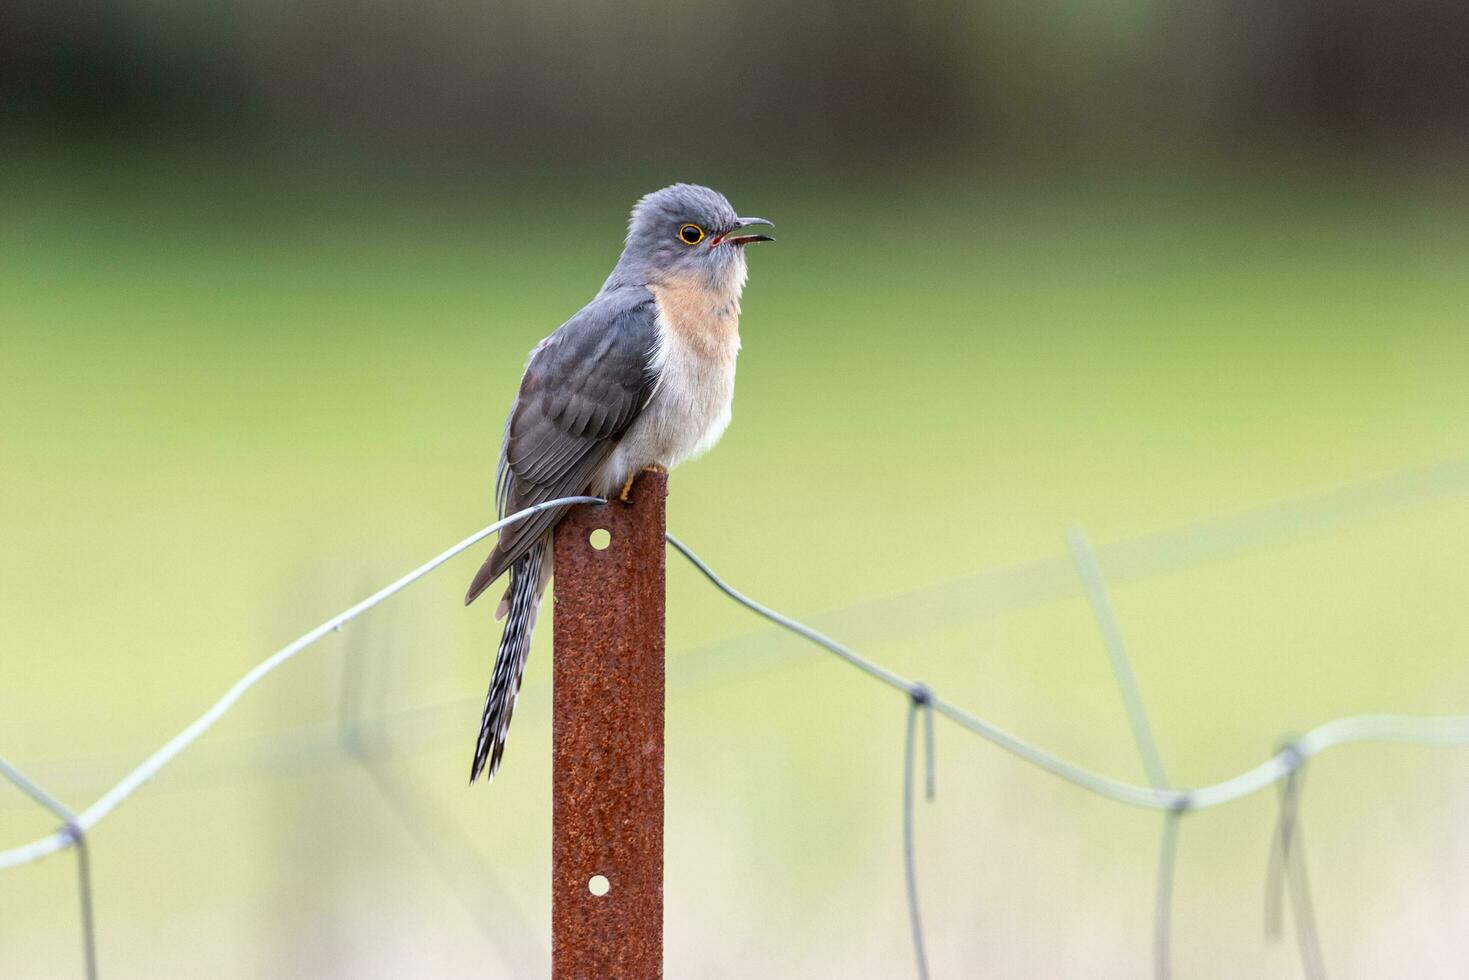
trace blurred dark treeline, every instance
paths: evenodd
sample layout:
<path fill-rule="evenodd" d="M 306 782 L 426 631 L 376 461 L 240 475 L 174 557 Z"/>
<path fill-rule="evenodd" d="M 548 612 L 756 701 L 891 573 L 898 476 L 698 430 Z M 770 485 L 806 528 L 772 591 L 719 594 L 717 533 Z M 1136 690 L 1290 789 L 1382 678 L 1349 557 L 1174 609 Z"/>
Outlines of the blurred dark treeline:
<path fill-rule="evenodd" d="M 368 148 L 445 160 L 525 157 L 575 167 L 646 158 L 649 153 L 757 155 L 780 149 L 820 159 L 992 145 L 1138 140 L 1206 149 L 1285 139 L 1371 146 L 1394 142 L 1456 145 L 1469 130 L 1469 7 L 1461 0 L 1218 0 L 1172 5 L 1141 0 L 1040 0 L 1032 3 L 938 0 L 680 2 L 601 4 L 563 0 L 415 3 L 400 0 L 212 0 L 8 0 L 0 17 L 0 127 L 63 139 L 120 138 L 166 141 L 267 133 L 325 136 Z"/>

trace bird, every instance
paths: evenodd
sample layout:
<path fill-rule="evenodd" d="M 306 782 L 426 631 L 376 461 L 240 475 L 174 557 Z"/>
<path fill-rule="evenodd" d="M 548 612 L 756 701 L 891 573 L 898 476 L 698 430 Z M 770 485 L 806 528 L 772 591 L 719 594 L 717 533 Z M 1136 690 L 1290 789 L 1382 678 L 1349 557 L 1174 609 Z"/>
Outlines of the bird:
<path fill-rule="evenodd" d="M 622 253 L 595 297 L 531 351 L 503 432 L 494 495 L 500 517 L 557 498 L 585 494 L 627 502 L 633 482 L 642 470 L 667 470 L 712 448 L 731 421 L 742 294 L 747 278 L 746 246 L 775 239 L 755 229 L 774 227 L 765 218 L 741 217 L 722 193 L 696 184 L 676 183 L 641 197 L 632 208 Z M 564 511 L 551 507 L 504 528 L 470 585 L 464 601 L 468 606 L 508 570 L 509 582 L 495 616 L 506 619 L 484 705 L 470 773 L 471 785 L 487 769 L 487 783 L 498 773 L 525 667 L 539 604 L 553 572 L 551 536 Z"/>

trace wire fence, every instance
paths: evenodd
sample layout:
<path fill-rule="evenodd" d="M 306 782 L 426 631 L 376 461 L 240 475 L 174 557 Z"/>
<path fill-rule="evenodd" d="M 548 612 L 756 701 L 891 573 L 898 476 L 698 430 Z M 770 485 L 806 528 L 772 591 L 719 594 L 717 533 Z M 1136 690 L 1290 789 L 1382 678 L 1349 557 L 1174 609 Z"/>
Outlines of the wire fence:
<path fill-rule="evenodd" d="M 1154 976 L 1171 976 L 1170 939 L 1174 869 L 1182 819 L 1190 812 L 1228 804 L 1275 785 L 1279 792 L 1279 813 L 1266 880 L 1265 925 L 1267 936 L 1281 935 L 1287 894 L 1303 971 L 1310 978 L 1326 976 L 1312 905 L 1299 814 L 1306 761 L 1332 748 L 1353 743 L 1384 742 L 1429 746 L 1469 744 L 1469 715 L 1433 717 L 1382 715 L 1340 718 L 1283 741 L 1265 761 L 1231 778 L 1190 789 L 1174 787 L 1168 780 L 1096 554 L 1079 528 L 1068 536 L 1071 563 L 1095 618 L 1149 784 L 1140 786 L 1088 769 L 1017 736 L 947 700 L 920 681 L 904 677 L 809 626 L 772 609 L 736 590 L 678 538 L 668 534 L 667 542 L 723 594 L 763 618 L 819 646 L 852 667 L 905 696 L 906 710 L 902 795 L 902 846 L 905 888 L 917 976 L 929 977 L 914 844 L 918 725 L 923 722 L 925 797 L 935 799 L 934 720 L 935 713 L 1020 759 L 1096 795 L 1118 802 L 1161 811 L 1163 818 L 1155 891 Z M 214 725 L 257 683 L 291 658 L 500 529 L 543 510 L 579 504 L 605 504 L 600 497 L 575 496 L 535 505 L 487 526 L 280 649 L 241 677 L 207 711 L 139 764 L 83 812 L 75 813 L 13 764 L 0 757 L 0 774 L 62 822 L 54 833 L 0 853 L 0 870 L 16 867 L 72 847 L 77 853 L 82 945 L 87 976 L 98 976 L 88 834 L 107 816 Z M 1469 488 L 1469 457 L 1215 521 L 1184 532 L 1185 548 L 1158 548 L 1158 534 L 1113 549 L 1126 580 L 1210 558 L 1268 540 L 1353 523 L 1399 507 L 1431 501 Z M 386 713 L 378 713 L 376 735 L 366 729 L 361 708 L 361 667 L 345 673 L 338 743 L 372 778 L 381 795 L 414 834 L 429 860 L 452 880 L 464 851 L 444 851 L 448 820 L 429 809 L 408 768 L 395 765 L 392 750 L 380 736 Z M 999 609 L 1055 593 L 1051 569 L 1036 564 L 1010 577 L 1023 586 L 1000 598 Z M 475 886 L 495 880 L 492 869 L 481 868 Z M 521 962 L 544 955 L 532 948 L 518 956 Z"/>

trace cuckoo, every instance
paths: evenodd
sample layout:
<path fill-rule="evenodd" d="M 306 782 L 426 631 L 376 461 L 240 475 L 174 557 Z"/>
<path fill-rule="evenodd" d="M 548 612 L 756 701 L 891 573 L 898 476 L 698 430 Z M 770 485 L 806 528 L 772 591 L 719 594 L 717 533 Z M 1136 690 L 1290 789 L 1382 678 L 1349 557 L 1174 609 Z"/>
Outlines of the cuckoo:
<path fill-rule="evenodd" d="M 632 209 L 624 250 L 605 282 L 589 303 L 536 346 L 530 355 L 504 430 L 496 483 L 496 503 L 501 517 L 540 502 L 581 494 L 627 499 L 634 479 L 644 469 L 669 469 L 712 448 L 730 422 L 739 339 L 740 297 L 747 278 L 745 246 L 775 239 L 750 229 L 772 224 L 763 218 L 740 217 L 722 194 L 701 185 L 676 184 L 644 196 Z M 491 780 L 499 768 L 541 597 L 552 574 L 551 534 L 562 512 L 551 508 L 505 528 L 467 590 L 468 605 L 508 570 L 509 582 L 496 614 L 506 621 L 492 674 L 471 769 L 471 783 L 486 770 Z"/>

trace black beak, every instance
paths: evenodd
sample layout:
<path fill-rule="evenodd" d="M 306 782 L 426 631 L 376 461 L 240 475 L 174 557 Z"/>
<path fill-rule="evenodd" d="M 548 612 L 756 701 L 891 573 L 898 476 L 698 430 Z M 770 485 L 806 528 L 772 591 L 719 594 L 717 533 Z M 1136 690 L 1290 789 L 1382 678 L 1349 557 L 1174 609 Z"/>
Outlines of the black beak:
<path fill-rule="evenodd" d="M 772 242 L 776 240 L 772 237 L 764 234 L 740 234 L 743 229 L 756 225 L 773 227 L 772 222 L 764 218 L 752 217 L 742 217 L 737 219 L 735 228 L 719 237 L 715 244 L 723 244 L 744 245 L 756 242 Z"/>

